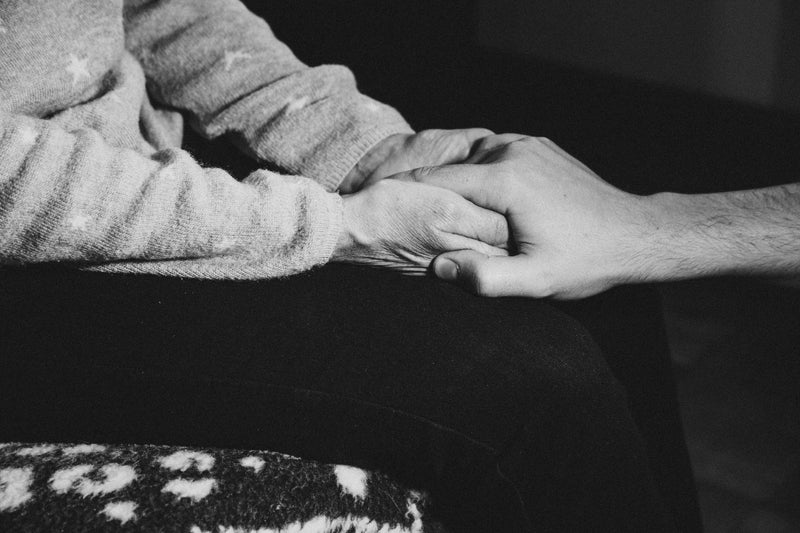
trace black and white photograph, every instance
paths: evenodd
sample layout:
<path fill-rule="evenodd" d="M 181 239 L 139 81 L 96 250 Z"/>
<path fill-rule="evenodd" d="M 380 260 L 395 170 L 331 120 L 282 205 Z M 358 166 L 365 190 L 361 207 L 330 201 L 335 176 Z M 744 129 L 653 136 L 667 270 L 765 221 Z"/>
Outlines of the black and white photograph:
<path fill-rule="evenodd" d="M 0 0 L 0 533 L 800 533 L 800 1 L 777 0 Z"/>

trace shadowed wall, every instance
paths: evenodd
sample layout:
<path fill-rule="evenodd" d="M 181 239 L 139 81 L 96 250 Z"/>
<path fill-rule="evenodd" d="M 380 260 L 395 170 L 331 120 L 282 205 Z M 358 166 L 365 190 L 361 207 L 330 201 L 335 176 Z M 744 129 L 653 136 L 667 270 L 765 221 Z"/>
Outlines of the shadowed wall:
<path fill-rule="evenodd" d="M 549 60 L 636 79 L 655 82 L 761 105 L 800 109 L 798 62 L 800 9 L 797 2 L 790 0 L 713 0 L 701 2 L 686 0 L 667 2 L 656 0 L 621 1 L 615 0 L 478 0 L 478 42 L 485 45 Z"/>

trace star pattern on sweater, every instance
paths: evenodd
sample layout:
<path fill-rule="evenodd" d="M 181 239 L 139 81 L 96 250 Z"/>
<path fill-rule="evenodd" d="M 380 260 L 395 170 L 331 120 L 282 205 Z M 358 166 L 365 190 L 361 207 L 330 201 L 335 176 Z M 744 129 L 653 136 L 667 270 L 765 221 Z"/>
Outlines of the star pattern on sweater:
<path fill-rule="evenodd" d="M 91 217 L 84 214 L 77 214 L 70 218 L 69 223 L 70 227 L 74 230 L 84 231 L 87 230 L 88 224 L 91 220 Z"/>
<path fill-rule="evenodd" d="M 224 60 L 225 64 L 224 68 L 226 72 L 230 70 L 234 62 L 240 59 L 249 59 L 253 56 L 247 52 L 243 50 L 239 49 L 240 50 L 229 51 L 225 51 Z"/>
<path fill-rule="evenodd" d="M 21 128 L 18 133 L 19 138 L 21 142 L 24 146 L 28 146 L 33 145 L 36 141 L 38 137 L 38 133 L 35 129 L 31 127 L 26 125 Z"/>
<path fill-rule="evenodd" d="M 303 96 L 305 97 L 291 98 L 287 101 L 285 108 L 285 113 L 289 114 L 299 110 L 307 106 L 310 100 L 308 96 Z"/>
<path fill-rule="evenodd" d="M 215 247 L 215 251 L 220 252 L 226 252 L 230 251 L 236 245 L 236 241 L 230 237 L 224 237 L 217 243 Z"/>
<path fill-rule="evenodd" d="M 72 82 L 73 88 L 81 79 L 91 77 L 88 68 L 88 57 L 80 58 L 74 54 L 70 54 L 69 59 L 69 63 L 65 68 L 66 72 L 72 76 Z"/>

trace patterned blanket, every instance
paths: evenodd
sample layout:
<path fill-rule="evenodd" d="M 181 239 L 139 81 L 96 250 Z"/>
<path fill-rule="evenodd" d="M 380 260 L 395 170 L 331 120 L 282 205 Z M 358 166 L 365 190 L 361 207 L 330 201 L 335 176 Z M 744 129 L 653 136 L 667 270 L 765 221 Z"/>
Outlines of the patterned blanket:
<path fill-rule="evenodd" d="M 47 444 L 0 443 L 0 532 L 150 531 L 192 533 L 416 533 L 442 531 L 437 526 L 422 522 L 429 501 L 424 493 L 403 488 L 385 475 L 343 465 L 326 465 L 272 452 L 172 447 L 147 445 Z"/>

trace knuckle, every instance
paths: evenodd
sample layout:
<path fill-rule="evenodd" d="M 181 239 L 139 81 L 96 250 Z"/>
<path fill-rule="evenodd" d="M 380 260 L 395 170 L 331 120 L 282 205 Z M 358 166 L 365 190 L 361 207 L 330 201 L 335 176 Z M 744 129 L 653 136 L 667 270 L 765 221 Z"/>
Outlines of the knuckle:
<path fill-rule="evenodd" d="M 459 218 L 458 217 L 460 210 L 454 202 L 440 198 L 435 204 L 435 212 L 439 220 L 447 222 L 453 221 Z"/>
<path fill-rule="evenodd" d="M 444 134 L 444 130 L 438 129 L 429 129 L 421 131 L 417 134 L 420 140 L 426 143 L 438 140 Z"/>
<path fill-rule="evenodd" d="M 422 182 L 432 173 L 433 167 L 424 166 L 412 169 L 408 173 L 409 177 L 416 182 Z"/>
<path fill-rule="evenodd" d="M 528 295 L 537 298 L 547 298 L 555 295 L 556 291 L 552 282 L 552 276 L 548 275 L 547 271 L 540 269 L 529 272 L 529 276 L 526 284 Z"/>
<path fill-rule="evenodd" d="M 415 168 L 408 171 L 407 170 L 406 176 L 412 180 L 412 181 L 416 182 L 420 181 L 421 176 L 418 168 Z"/>
<path fill-rule="evenodd" d="M 457 208 L 452 201 L 445 196 L 436 195 L 425 200 L 425 211 L 424 215 L 427 222 L 432 225 L 440 229 L 444 229 L 448 227 L 447 223 L 457 219 Z"/>
<path fill-rule="evenodd" d="M 487 279 L 475 276 L 472 282 L 472 286 L 474 293 L 480 296 L 487 297 L 493 297 L 497 296 L 497 292 L 491 283 Z"/>
<path fill-rule="evenodd" d="M 497 142 L 496 136 L 492 135 L 487 135 L 486 137 L 482 137 L 475 142 L 475 148 L 482 150 L 486 150 Z"/>
<path fill-rule="evenodd" d="M 473 134 L 473 140 L 471 143 L 469 148 L 472 153 L 483 151 L 487 152 L 493 150 L 498 149 L 509 142 L 507 134 L 496 134 L 490 130 L 475 129 L 471 131 L 478 132 Z"/>
<path fill-rule="evenodd" d="M 477 295 L 489 297 L 496 296 L 497 294 L 497 289 L 489 270 L 486 267 L 486 262 L 480 262 L 470 271 L 469 278 L 469 282 L 472 289 Z"/>
<path fill-rule="evenodd" d="M 493 140 L 491 136 L 487 136 L 479 139 L 474 142 L 472 148 L 472 152 L 476 152 L 488 150 Z"/>
<path fill-rule="evenodd" d="M 474 128 L 466 132 L 470 133 L 476 137 L 480 137 L 482 139 L 494 135 L 494 132 L 488 129 L 484 128 Z"/>
<path fill-rule="evenodd" d="M 532 145 L 535 141 L 531 141 L 527 139 L 521 139 L 512 141 L 506 145 L 506 151 L 508 156 L 518 156 L 523 153 L 529 150 Z"/>

